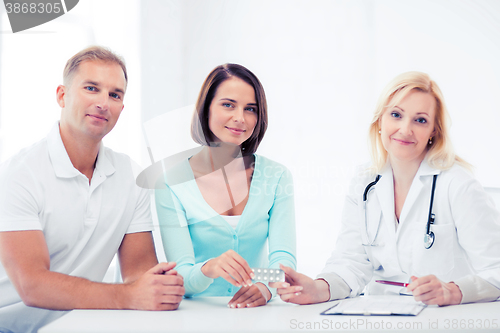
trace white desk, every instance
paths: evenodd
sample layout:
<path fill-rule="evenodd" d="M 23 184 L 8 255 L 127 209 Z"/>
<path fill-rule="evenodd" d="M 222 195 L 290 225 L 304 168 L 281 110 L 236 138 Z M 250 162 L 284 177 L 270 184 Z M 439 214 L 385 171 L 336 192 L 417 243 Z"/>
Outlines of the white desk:
<path fill-rule="evenodd" d="M 351 316 L 321 315 L 319 314 L 334 304 L 328 303 L 301 306 L 282 302 L 280 299 L 275 299 L 265 306 L 246 309 L 227 309 L 228 296 L 208 298 L 184 299 L 177 311 L 154 312 L 119 310 L 75 310 L 39 330 L 39 333 L 121 332 L 119 333 L 134 332 L 252 332 L 264 333 L 269 332 L 295 332 L 299 331 L 316 332 L 334 331 L 338 332 L 359 330 L 365 332 L 419 332 L 430 331 L 434 332 L 445 331 L 475 332 L 480 329 L 490 328 L 484 331 L 500 332 L 500 302 L 472 304 L 444 307 L 427 307 L 417 316 Z"/>

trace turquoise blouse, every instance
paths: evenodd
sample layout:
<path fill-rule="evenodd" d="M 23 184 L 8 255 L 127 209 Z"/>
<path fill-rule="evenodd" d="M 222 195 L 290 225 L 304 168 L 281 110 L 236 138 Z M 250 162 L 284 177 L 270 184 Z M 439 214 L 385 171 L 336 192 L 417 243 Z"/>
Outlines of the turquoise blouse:
<path fill-rule="evenodd" d="M 213 279 L 207 277 L 200 271 L 205 262 L 220 255 L 230 249 L 241 255 L 252 268 L 259 267 L 279 268 L 279 263 L 296 269 L 296 245 L 293 185 L 291 174 L 284 166 L 261 156 L 255 155 L 255 164 L 247 203 L 235 230 L 216 212 L 205 201 L 197 185 L 190 165 L 187 159 L 166 172 L 161 184 L 163 188 L 155 191 L 156 206 L 164 249 L 168 260 L 177 262 L 176 270 L 184 277 L 185 297 L 200 296 L 233 296 L 239 289 L 222 278 Z"/>

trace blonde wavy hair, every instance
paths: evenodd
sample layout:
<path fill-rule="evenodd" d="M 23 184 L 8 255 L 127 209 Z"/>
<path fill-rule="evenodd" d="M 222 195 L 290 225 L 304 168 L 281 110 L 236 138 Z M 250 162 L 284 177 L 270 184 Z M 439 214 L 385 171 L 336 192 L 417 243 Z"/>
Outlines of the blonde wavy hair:
<path fill-rule="evenodd" d="M 379 134 L 380 126 L 380 120 L 387 108 L 392 108 L 402 101 L 411 91 L 415 90 L 431 94 L 436 99 L 435 133 L 432 139 L 432 144 L 427 145 L 427 153 L 426 158 L 430 166 L 442 170 L 450 169 L 456 161 L 470 170 L 471 165 L 455 154 L 449 135 L 449 128 L 451 121 L 446 107 L 444 101 L 443 94 L 438 86 L 427 74 L 415 71 L 400 74 L 396 77 L 386 86 L 378 100 L 373 118 L 370 125 L 369 132 L 370 145 L 373 164 L 372 169 L 376 174 L 383 168 L 387 161 L 388 154 L 383 146 L 381 138 Z"/>

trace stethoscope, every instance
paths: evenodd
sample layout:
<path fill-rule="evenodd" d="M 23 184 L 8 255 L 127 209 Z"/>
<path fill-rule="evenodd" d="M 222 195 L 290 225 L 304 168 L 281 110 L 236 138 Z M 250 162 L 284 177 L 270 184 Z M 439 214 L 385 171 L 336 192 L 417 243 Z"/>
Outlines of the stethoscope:
<path fill-rule="evenodd" d="M 428 219 L 426 229 L 426 233 L 424 237 L 424 246 L 426 249 L 430 249 L 434 243 L 435 239 L 435 234 L 430 230 L 431 224 L 434 224 L 435 218 L 435 214 L 432 213 L 433 203 L 437 177 L 437 174 L 433 176 L 431 196 Z M 374 181 L 368 184 L 365 189 L 363 195 L 363 206 L 364 212 L 365 228 L 366 238 L 369 242 L 361 245 L 366 246 L 378 246 L 380 245 L 375 243 L 380 227 L 380 219 L 379 221 L 375 235 L 375 236 L 371 242 L 368 234 L 367 215 L 367 210 L 366 205 L 369 192 L 374 189 L 374 187 L 380 179 L 382 175 L 377 175 Z"/>

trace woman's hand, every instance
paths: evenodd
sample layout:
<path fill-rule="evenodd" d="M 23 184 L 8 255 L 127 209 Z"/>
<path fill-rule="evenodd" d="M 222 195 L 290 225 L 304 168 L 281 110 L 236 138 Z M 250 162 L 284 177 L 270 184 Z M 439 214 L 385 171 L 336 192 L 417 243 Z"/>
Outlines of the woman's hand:
<path fill-rule="evenodd" d="M 413 292 L 413 295 L 416 301 L 421 301 L 427 305 L 436 304 L 440 306 L 447 305 L 453 305 L 460 304 L 462 298 L 462 294 L 460 288 L 455 283 L 451 282 L 447 283 L 443 282 L 433 275 L 429 275 L 418 278 L 414 276 L 411 277 L 412 282 L 408 285 L 407 289 Z"/>
<path fill-rule="evenodd" d="M 245 287 L 252 286 L 252 280 L 255 276 L 248 264 L 239 254 L 232 250 L 229 250 L 218 257 L 207 261 L 201 268 L 202 273 L 206 276 L 213 279 L 221 277 L 233 285 L 238 287 L 242 286 Z"/>
<path fill-rule="evenodd" d="M 251 286 L 243 287 L 235 294 L 228 304 L 228 307 L 232 308 L 236 308 L 253 307 L 265 305 L 269 300 L 271 298 L 271 294 L 267 287 L 261 282 L 257 282 L 257 283 Z"/>
<path fill-rule="evenodd" d="M 280 265 L 280 268 L 286 273 L 286 282 L 279 282 L 269 283 L 269 286 L 273 288 L 277 288 L 277 292 L 283 301 L 298 304 L 311 304 L 329 301 L 330 295 L 329 286 L 327 282 L 323 280 L 314 280 L 303 274 L 299 273 L 288 267 Z"/>

